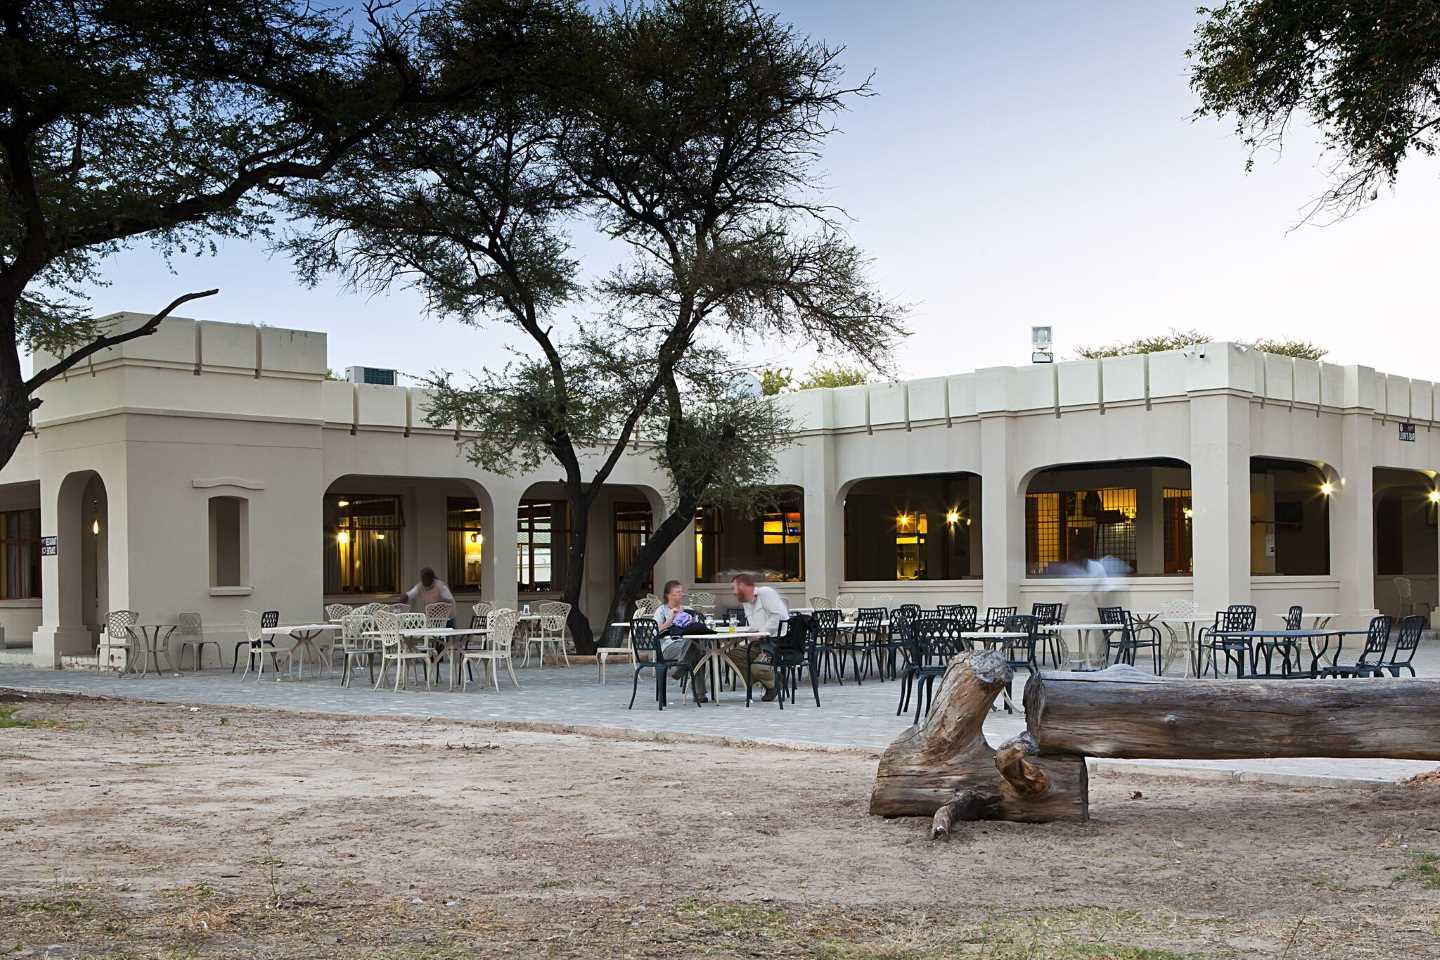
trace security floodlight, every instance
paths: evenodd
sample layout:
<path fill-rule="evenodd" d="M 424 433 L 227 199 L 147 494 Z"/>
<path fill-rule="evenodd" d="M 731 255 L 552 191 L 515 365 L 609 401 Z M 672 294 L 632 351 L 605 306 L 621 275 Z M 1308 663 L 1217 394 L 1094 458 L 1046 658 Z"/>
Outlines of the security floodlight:
<path fill-rule="evenodd" d="M 1053 356 L 1051 351 L 1052 337 L 1052 328 L 1048 326 L 1032 326 L 1031 330 L 1032 336 L 1032 363 L 1053 363 Z"/>

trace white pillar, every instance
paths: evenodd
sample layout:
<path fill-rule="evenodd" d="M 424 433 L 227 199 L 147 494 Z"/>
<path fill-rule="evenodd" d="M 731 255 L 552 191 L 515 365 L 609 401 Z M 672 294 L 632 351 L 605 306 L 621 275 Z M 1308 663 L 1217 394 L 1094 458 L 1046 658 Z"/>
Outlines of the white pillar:
<path fill-rule="evenodd" d="M 1010 606 L 1018 604 L 1019 586 L 1025 575 L 1025 535 L 1024 492 L 1017 489 L 1020 477 L 1013 468 L 1009 444 L 1009 420 L 1004 417 L 985 417 L 980 421 L 981 437 L 981 532 L 983 564 L 982 598 L 984 606 Z"/>
<path fill-rule="evenodd" d="M 486 487 L 493 508 L 485 512 L 482 522 L 485 528 L 486 561 L 482 575 L 482 595 L 496 607 L 518 608 L 518 593 L 516 567 L 517 558 L 516 543 L 518 524 L 518 507 L 524 488 L 517 484 L 487 482 Z"/>
<path fill-rule="evenodd" d="M 1372 418 L 1369 413 L 1351 412 L 1343 415 L 1341 426 L 1342 457 L 1340 478 L 1329 503 L 1331 573 L 1339 578 L 1340 614 L 1352 626 L 1362 625 L 1375 615 L 1374 512 L 1374 466 Z"/>
<path fill-rule="evenodd" d="M 814 436 L 803 439 L 804 517 L 804 536 L 806 596 L 824 596 L 834 600 L 844 576 L 843 504 L 835 494 L 833 440 L 827 436 Z"/>
<path fill-rule="evenodd" d="M 1190 397 L 1191 430 L 1192 524 L 1194 571 L 1194 598 L 1202 614 L 1250 600 L 1250 459 L 1251 453 L 1249 400 L 1245 397 L 1219 394 Z"/>

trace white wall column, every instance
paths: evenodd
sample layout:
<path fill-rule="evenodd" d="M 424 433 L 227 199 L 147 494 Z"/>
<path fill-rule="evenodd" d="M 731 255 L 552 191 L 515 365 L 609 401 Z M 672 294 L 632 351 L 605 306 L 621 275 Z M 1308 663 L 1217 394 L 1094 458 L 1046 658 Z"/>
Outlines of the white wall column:
<path fill-rule="evenodd" d="M 984 417 L 980 422 L 981 483 L 983 563 L 983 602 L 985 606 L 1012 606 L 1018 604 L 1019 586 L 1025 575 L 1025 491 L 1016 489 L 1021 478 L 1013 467 L 1010 446 L 1010 420 L 1004 416 Z"/>
<path fill-rule="evenodd" d="M 844 551 L 843 502 L 835 495 L 834 454 L 831 438 L 824 436 L 810 436 L 801 441 L 803 446 L 805 583 L 807 596 L 826 596 L 833 601 L 844 578 Z"/>
<path fill-rule="evenodd" d="M 1192 521 L 1194 599 L 1203 615 L 1231 604 L 1250 602 L 1250 464 L 1251 450 L 1249 401 L 1248 397 L 1216 394 L 1190 398 L 1191 435 Z"/>
<path fill-rule="evenodd" d="M 1330 570 L 1339 579 L 1340 615 L 1353 626 L 1361 626 L 1375 615 L 1374 464 L 1372 416 L 1368 413 L 1351 412 L 1343 415 L 1341 424 L 1342 472 L 1329 503 L 1330 545 Z"/>
<path fill-rule="evenodd" d="M 492 509 L 485 511 L 482 521 L 485 531 L 486 560 L 482 574 L 482 596 L 496 607 L 518 609 L 517 562 L 516 540 L 518 528 L 518 505 L 526 488 L 518 483 L 486 481 L 485 486 Z"/>

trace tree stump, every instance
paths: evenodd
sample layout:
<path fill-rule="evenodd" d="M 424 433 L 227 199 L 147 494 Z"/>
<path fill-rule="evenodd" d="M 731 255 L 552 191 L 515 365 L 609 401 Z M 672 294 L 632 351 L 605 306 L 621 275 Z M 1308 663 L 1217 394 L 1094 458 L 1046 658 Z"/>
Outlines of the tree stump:
<path fill-rule="evenodd" d="M 882 754 L 870 803 L 872 816 L 934 816 L 942 806 L 956 802 L 943 825 L 947 835 L 955 819 L 1000 819 L 1025 822 L 1086 819 L 1088 815 L 1088 781 L 1084 756 L 1040 756 L 1027 733 L 1007 743 L 997 752 L 985 739 L 981 728 L 991 705 L 1012 674 L 1005 657 L 995 650 L 955 656 L 944 675 L 930 713 L 921 724 L 902 733 Z"/>

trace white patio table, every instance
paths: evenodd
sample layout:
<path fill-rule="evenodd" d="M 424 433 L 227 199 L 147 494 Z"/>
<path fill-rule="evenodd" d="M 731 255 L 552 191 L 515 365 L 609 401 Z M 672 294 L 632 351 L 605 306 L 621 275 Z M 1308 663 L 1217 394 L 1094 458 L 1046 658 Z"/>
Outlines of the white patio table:
<path fill-rule="evenodd" d="M 1121 629 L 1121 625 L 1113 623 L 1064 623 L 1039 625 L 1038 631 L 1055 634 L 1060 642 L 1062 659 L 1074 668 L 1084 668 L 1096 666 L 1090 641 L 1091 633 L 1100 632 L 1103 639 L 1105 632 L 1113 632 Z M 1069 647 L 1065 639 L 1065 632 L 1075 632 L 1079 657 L 1071 657 Z M 1103 662 L 1106 658 L 1103 649 L 1099 659 Z"/>
<path fill-rule="evenodd" d="M 295 647 L 299 652 L 299 656 L 292 654 L 291 661 L 298 660 L 298 679 L 303 680 L 303 667 L 305 654 L 313 654 L 323 677 L 324 669 L 324 660 L 312 642 L 324 633 L 341 630 L 343 625 L 336 623 L 309 623 L 311 624 L 285 625 L 261 629 L 263 635 L 277 636 L 288 635 L 296 641 Z"/>

